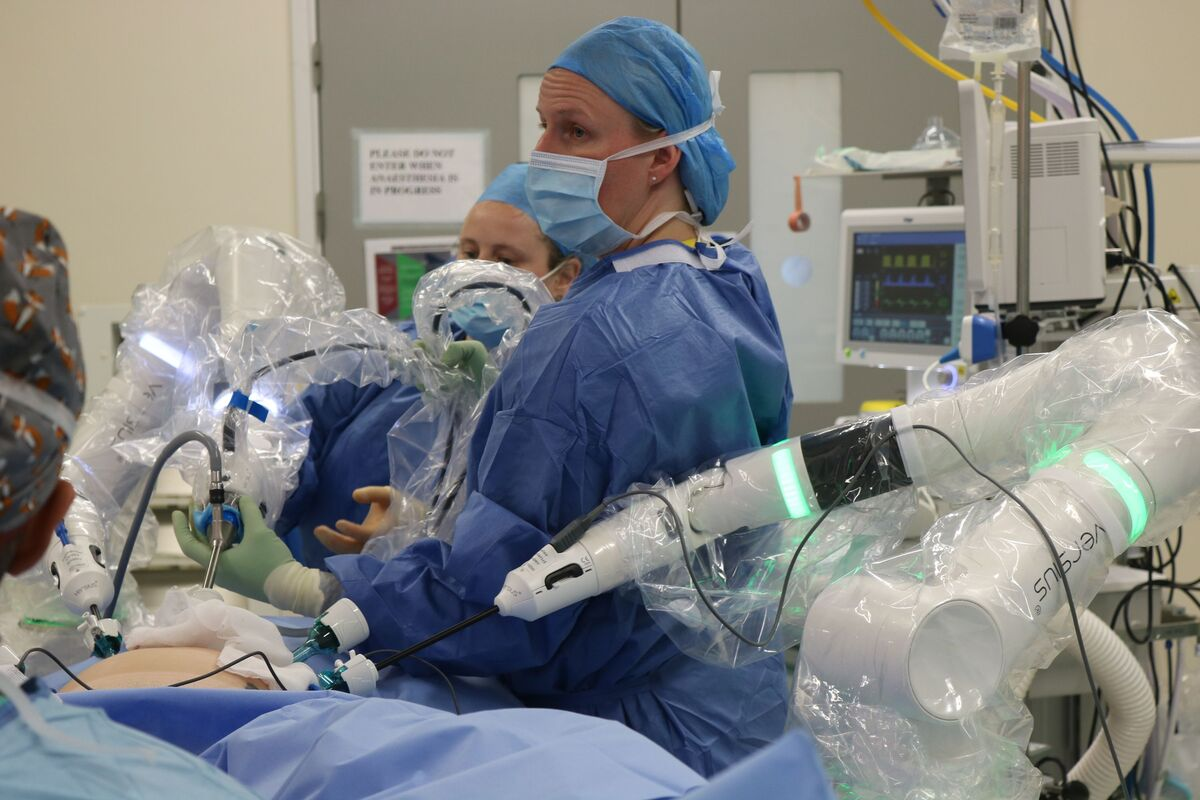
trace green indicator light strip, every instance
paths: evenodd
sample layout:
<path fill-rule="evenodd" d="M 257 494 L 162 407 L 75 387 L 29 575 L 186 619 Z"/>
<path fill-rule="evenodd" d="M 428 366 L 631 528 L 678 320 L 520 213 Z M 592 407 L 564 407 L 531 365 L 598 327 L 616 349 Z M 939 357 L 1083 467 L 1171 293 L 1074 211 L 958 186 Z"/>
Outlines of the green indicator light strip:
<path fill-rule="evenodd" d="M 1120 464 L 1107 455 L 1099 451 L 1091 451 L 1084 456 L 1083 461 L 1085 465 L 1109 483 L 1118 494 L 1128 510 L 1131 520 L 1131 528 L 1129 540 L 1131 544 L 1140 536 L 1145 529 L 1148 519 L 1148 507 L 1145 499 L 1135 482 Z"/>
<path fill-rule="evenodd" d="M 784 500 L 790 518 L 795 519 L 809 516 L 811 512 L 804 495 L 801 483 L 791 451 L 786 446 L 772 453 L 771 460 L 779 490 Z"/>
<path fill-rule="evenodd" d="M 1032 466 L 1029 471 L 1031 476 L 1037 472 L 1059 463 L 1071 453 L 1071 449 L 1070 445 L 1064 445 L 1060 447 L 1052 447 L 1048 452 L 1043 455 L 1042 459 Z"/>

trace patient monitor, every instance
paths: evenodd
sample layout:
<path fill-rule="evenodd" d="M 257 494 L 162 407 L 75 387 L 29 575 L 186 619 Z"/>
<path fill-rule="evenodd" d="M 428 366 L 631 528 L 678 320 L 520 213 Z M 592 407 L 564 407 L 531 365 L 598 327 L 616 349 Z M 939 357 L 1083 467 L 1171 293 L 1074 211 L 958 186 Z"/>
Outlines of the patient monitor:
<path fill-rule="evenodd" d="M 967 253 L 962 206 L 929 207 L 847 210 L 842 215 L 837 359 L 843 364 L 895 368 L 923 369 L 956 346 L 961 319 L 967 311 Z"/>

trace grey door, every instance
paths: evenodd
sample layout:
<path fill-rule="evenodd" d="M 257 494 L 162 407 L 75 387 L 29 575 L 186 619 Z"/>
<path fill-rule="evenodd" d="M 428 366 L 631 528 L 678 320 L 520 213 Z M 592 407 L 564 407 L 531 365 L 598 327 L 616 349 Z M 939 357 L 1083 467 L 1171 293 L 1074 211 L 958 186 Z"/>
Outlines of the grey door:
<path fill-rule="evenodd" d="M 363 246 L 366 238 L 457 233 L 458 224 L 361 228 L 355 225 L 355 157 L 353 129 L 489 130 L 488 180 L 518 154 L 518 76 L 541 73 L 566 45 L 594 25 L 618 15 L 636 14 L 676 25 L 676 0 L 606 0 L 599 2 L 556 0 L 321 0 L 318 5 L 318 34 L 320 58 L 321 167 L 324 196 L 324 252 L 345 284 L 349 306 L 362 306 L 367 298 Z"/>

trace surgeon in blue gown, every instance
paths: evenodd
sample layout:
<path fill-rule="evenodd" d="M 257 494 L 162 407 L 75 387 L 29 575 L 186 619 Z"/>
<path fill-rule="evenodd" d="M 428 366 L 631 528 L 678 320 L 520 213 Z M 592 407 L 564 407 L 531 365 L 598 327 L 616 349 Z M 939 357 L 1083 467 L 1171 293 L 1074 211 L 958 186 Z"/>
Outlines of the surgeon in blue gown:
<path fill-rule="evenodd" d="M 322 566 L 326 557 L 351 549 L 361 550 L 363 538 L 377 531 L 364 528 L 367 506 L 355 500 L 352 493 L 362 488 L 359 499 L 366 502 L 380 501 L 382 495 L 371 487 L 387 487 L 390 477 L 387 436 L 393 425 L 421 399 L 419 390 L 398 380 L 384 387 L 373 384 L 361 387 L 345 381 L 311 388 L 301 399 L 312 420 L 308 452 L 298 475 L 298 485 L 285 504 L 276 527 L 285 536 L 295 556 L 308 566 Z M 457 258 L 499 261 L 541 276 L 553 296 L 560 300 L 579 270 L 578 260 L 564 256 L 538 229 L 525 193 L 526 165 L 514 163 L 503 170 L 481 195 L 469 213 L 460 232 Z M 399 329 L 411 338 L 417 336 L 412 321 L 400 322 Z M 414 453 L 407 463 L 420 463 L 424 453 Z"/>
<path fill-rule="evenodd" d="M 264 584 L 289 589 L 281 599 L 306 608 L 344 594 L 360 606 L 372 629 L 363 650 L 404 647 L 490 607 L 508 571 L 526 561 L 565 525 L 631 484 L 683 472 L 708 460 L 785 439 L 791 394 L 783 345 L 768 289 L 753 254 L 731 240 L 714 241 L 699 230 L 716 219 L 725 203 L 733 160 L 712 125 L 721 105 L 697 52 L 672 29 L 648 20 L 622 17 L 588 32 L 559 56 L 543 80 L 538 109 L 547 129 L 531 158 L 526 190 L 542 230 L 564 249 L 592 259 L 563 301 L 541 309 L 490 393 L 471 445 L 467 482 L 470 494 L 450 544 L 421 540 L 388 562 L 361 555 L 332 557 L 325 562 L 337 581 L 306 577 L 281 559 Z M 733 671 L 690 659 L 656 626 L 636 591 L 625 587 L 531 622 L 492 616 L 429 647 L 421 656 L 456 674 L 497 676 L 526 705 L 569 710 L 623 722 L 704 775 L 711 775 L 780 737 L 785 726 L 787 690 L 783 660 L 774 656 Z M 263 563 L 240 565 L 235 547 L 221 561 L 232 578 L 264 571 Z"/>

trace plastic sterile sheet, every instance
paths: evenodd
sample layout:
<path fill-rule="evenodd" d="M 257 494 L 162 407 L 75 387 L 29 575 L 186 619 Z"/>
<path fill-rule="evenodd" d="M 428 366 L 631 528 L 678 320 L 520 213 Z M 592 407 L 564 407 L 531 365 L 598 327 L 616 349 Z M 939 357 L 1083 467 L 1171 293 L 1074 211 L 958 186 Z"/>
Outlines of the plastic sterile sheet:
<path fill-rule="evenodd" d="M 538 307 L 553 300 L 541 280 L 532 273 L 497 263 L 459 260 L 423 277 L 414 295 L 414 319 L 420 339 L 429 352 L 440 353 L 458 334 L 451 318 L 464 309 L 487 317 L 493 327 L 504 331 L 500 339 L 489 348 L 480 383 L 444 382 L 438 387 L 426 386 L 421 402 L 411 407 L 389 432 L 388 443 L 394 507 L 390 511 L 396 525 L 390 533 L 371 539 L 364 551 L 387 559 L 414 541 L 431 536 L 451 542 L 455 521 L 468 496 L 464 486 L 469 445 L 488 391 L 520 341 Z"/>
<path fill-rule="evenodd" d="M 638 587 L 651 614 L 681 650 L 706 662 L 734 666 L 746 664 L 796 645 L 799 641 L 810 601 L 828 582 L 857 568 L 864 558 L 890 552 L 900 545 L 912 519 L 920 515 L 910 490 L 902 490 L 834 510 L 805 544 L 788 581 L 791 559 L 817 519 L 813 516 L 762 527 L 701 543 L 694 536 L 688 536 L 691 571 L 705 597 L 740 636 L 719 623 L 700 597 L 683 559 L 683 550 L 668 516 L 661 514 L 655 504 L 635 503 L 626 533 L 629 554 L 638 575 Z M 780 613 L 779 599 L 786 585 L 787 594 Z M 750 644 L 767 640 L 760 648 Z"/>
<path fill-rule="evenodd" d="M 1167 771 L 1166 785 L 1177 789 L 1183 786 L 1193 797 L 1200 789 L 1200 643 L 1186 640 L 1175 644 L 1184 650 L 1180 657 L 1180 673 L 1173 707 L 1169 712 L 1176 725 L 1171 735 L 1166 762 Z M 1168 796 L 1164 787 L 1163 797 Z"/>
<path fill-rule="evenodd" d="M 250 229 L 215 227 L 202 230 L 170 253 L 160 281 L 139 286 L 133 294 L 131 311 L 121 325 L 122 342 L 117 353 L 114 377 L 86 405 L 62 472 L 78 494 L 65 520 L 69 537 L 98 546 L 111 570 L 115 566 L 153 459 L 175 432 L 175 418 L 181 403 L 187 405 L 198 367 L 214 362 L 250 319 L 294 314 L 325 318 L 344 307 L 344 291 L 328 263 L 308 246 L 286 235 Z M 83 637 L 73 630 L 78 621 L 62 603 L 44 566 L 23 575 L 24 586 L 5 580 L 3 632 L 7 639 L 54 645 L 54 652 L 69 661 L 85 656 Z M 127 625 L 141 624 L 146 616 L 129 579 L 116 615 Z M 153 515 L 147 515 L 131 564 L 135 568 L 148 564 L 156 544 Z"/>
<path fill-rule="evenodd" d="M 869 558 L 821 590 L 808 606 L 796 670 L 793 714 L 815 735 L 834 783 L 845 798 L 1037 798 L 1041 777 L 1024 755 L 1033 723 L 1011 688 L 1015 675 L 1045 667 L 1073 636 L 1064 577 L 1078 608 L 1086 607 L 1101 586 L 1111 560 L 1130 546 L 1152 546 L 1200 508 L 1200 342 L 1172 316 L 1142 311 L 1107 320 L 1075 336 L 1051 355 L 1017 361 L 965 385 L 952 395 L 920 401 L 898 415 L 909 426 L 931 424 L 948 431 L 985 472 L 991 472 L 1022 502 L 982 486 L 937 434 L 912 426 L 904 463 L 911 472 L 923 457 L 923 471 L 913 482 L 942 488 L 960 507 L 936 521 L 915 545 L 878 558 Z M 1062 565 L 1061 575 L 1051 554 L 1051 545 Z"/>
<path fill-rule="evenodd" d="M 307 664 L 293 662 L 291 649 L 287 647 L 277 627 L 271 622 L 246 609 L 230 606 L 221 599 L 195 597 L 181 589 L 172 589 L 167 593 L 152 625 L 135 628 L 128 633 L 126 644 L 131 649 L 150 647 L 201 647 L 219 651 L 217 665 L 226 665 L 249 653 L 260 652 L 270 659 L 274 672 L 283 683 L 283 688 L 277 685 L 271 672 L 260 658 L 249 658 L 229 668 L 230 672 L 259 679 L 271 690 L 303 691 L 316 684 L 316 675 Z"/>
<path fill-rule="evenodd" d="M 832 509 L 800 554 L 770 651 L 800 643 L 794 713 L 813 730 L 844 797 L 1036 798 L 1039 776 L 1023 755 L 1031 725 L 1009 685 L 1013 675 L 1045 667 L 1073 636 L 1066 591 L 1082 609 L 1094 598 L 1113 558 L 1131 546 L 1153 546 L 1200 508 L 1200 344 L 1188 328 L 1166 312 L 1144 311 L 1115 316 L 1078 333 L 1051 354 L 1021 358 L 974 378 L 956 391 L 927 396 L 886 415 L 779 443 L 654 488 L 673 506 L 693 555 L 690 575 L 663 501 L 640 497 L 593 528 L 619 543 L 651 613 L 686 653 L 724 663 L 747 663 L 757 650 L 731 633 L 701 604 L 694 580 L 734 629 L 753 641 L 770 631 L 788 562 L 821 511 Z M 938 496 L 949 512 L 929 525 L 911 498 L 914 487 Z M 1014 497 L 974 473 L 933 427 L 942 432 Z"/>
<path fill-rule="evenodd" d="M 311 419 L 300 398 L 309 386 L 346 381 L 358 386 L 400 380 L 423 390 L 419 422 L 439 429 L 438 445 L 462 453 L 457 460 L 465 465 L 465 445 L 483 397 L 498 373 L 498 362 L 514 348 L 534 309 L 551 298 L 533 274 L 493 262 L 457 261 L 423 276 L 414 295 L 414 314 L 421 339 L 411 340 L 384 318 L 362 308 L 316 318 L 287 316 L 251 321 L 218 358 L 199 369 L 187 397 L 178 399 L 175 430 L 210 430 L 222 443 L 230 491 L 255 497 L 262 504 L 267 525 L 273 524 L 296 485 L 298 471 L 306 456 Z M 450 313 L 466 304 L 479 304 L 495 322 L 509 328 L 484 365 L 480 381 L 469 380 L 464 372 L 447 367 L 441 358 L 451 339 Z M 183 456 L 198 502 L 204 500 L 208 463 L 199 452 Z M 415 488 L 410 496 L 421 501 L 420 509 L 444 516 L 452 496 L 442 504 L 437 488 L 422 493 Z"/>

